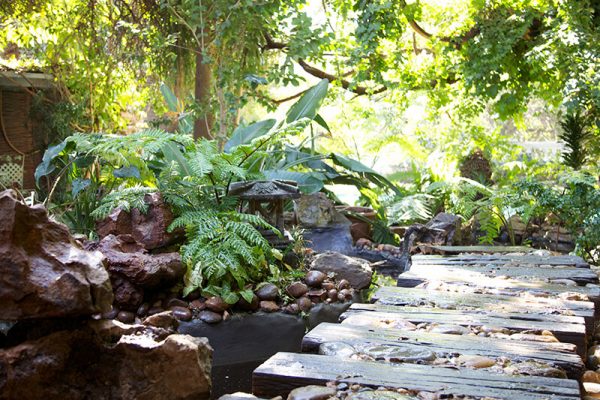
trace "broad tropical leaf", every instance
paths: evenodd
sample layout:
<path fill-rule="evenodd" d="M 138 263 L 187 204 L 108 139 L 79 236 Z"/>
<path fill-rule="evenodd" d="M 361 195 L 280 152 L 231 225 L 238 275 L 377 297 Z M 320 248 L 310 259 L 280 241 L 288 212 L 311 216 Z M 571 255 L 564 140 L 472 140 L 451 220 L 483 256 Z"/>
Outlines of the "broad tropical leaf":
<path fill-rule="evenodd" d="M 307 118 L 311 120 L 315 119 L 318 110 L 327 94 L 329 81 L 327 79 L 323 79 L 316 85 L 311 88 L 301 96 L 299 100 L 291 106 L 287 113 L 286 122 L 289 123 L 299 120 L 303 118 Z"/>

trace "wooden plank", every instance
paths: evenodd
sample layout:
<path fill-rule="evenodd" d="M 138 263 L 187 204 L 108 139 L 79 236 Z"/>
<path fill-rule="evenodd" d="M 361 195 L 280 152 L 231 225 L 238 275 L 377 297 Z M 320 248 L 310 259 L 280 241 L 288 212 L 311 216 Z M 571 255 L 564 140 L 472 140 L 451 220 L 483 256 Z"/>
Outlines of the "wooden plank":
<path fill-rule="evenodd" d="M 589 329 L 593 329 L 595 309 L 594 303 L 582 301 L 573 301 L 550 298 L 527 296 L 525 292 L 520 296 L 477 294 L 479 293 L 464 293 L 383 286 L 378 289 L 371 297 L 371 301 L 381 304 L 401 306 L 421 306 L 445 309 L 474 310 L 497 312 L 514 312 L 548 314 L 572 315 L 583 317 Z"/>
<path fill-rule="evenodd" d="M 411 364 L 386 365 L 370 361 L 342 360 L 335 357 L 306 354 L 278 353 L 253 371 L 253 393 L 258 396 L 268 397 L 281 396 L 285 397 L 295 388 L 312 384 L 324 384 L 330 381 L 344 382 L 350 384 L 356 383 L 369 387 L 378 387 L 401 388 L 414 391 L 436 392 L 442 395 L 470 396 L 478 399 L 485 397 L 507 400 L 569 400 L 580 399 L 579 385 L 577 380 L 515 376 L 492 374 L 475 370 L 458 370 L 450 368 Z"/>
<path fill-rule="evenodd" d="M 410 258 L 413 264 L 434 265 L 445 264 L 452 265 L 457 264 L 461 265 L 484 264 L 493 264 L 517 266 L 525 266 L 530 267 L 542 265 L 553 267 L 571 267 L 588 269 L 589 265 L 584 259 L 578 256 L 563 255 L 557 256 L 541 256 L 528 254 L 524 255 L 496 254 L 459 254 L 455 255 L 415 255 Z"/>
<path fill-rule="evenodd" d="M 445 254 L 474 253 L 486 254 L 487 253 L 531 253 L 537 250 L 533 248 L 525 246 L 486 246 L 482 245 L 478 246 L 440 246 L 424 244 L 420 244 L 419 247 L 434 250 L 437 252 Z"/>
<path fill-rule="evenodd" d="M 356 325 L 363 325 L 370 322 L 376 325 L 386 321 L 408 321 L 414 324 L 424 323 L 445 325 L 450 324 L 468 327 L 482 327 L 480 326 L 504 328 L 517 332 L 532 330 L 537 331 L 548 331 L 553 333 L 557 339 L 563 342 L 575 344 L 580 355 L 585 356 L 587 348 L 586 327 L 583 317 L 554 315 L 507 313 L 500 314 L 496 313 L 480 313 L 476 311 L 448 310 L 431 308 L 427 309 L 416 307 L 403 307 L 374 304 L 355 303 L 339 318 L 345 323 Z M 352 316 L 352 320 L 346 322 Z"/>
<path fill-rule="evenodd" d="M 475 264 L 471 265 L 455 264 L 450 265 L 440 264 L 425 264 L 413 261 L 408 272 L 415 274 L 431 276 L 441 280 L 454 278 L 467 279 L 475 279 L 479 277 L 495 278 L 496 277 L 507 277 L 521 281 L 530 282 L 542 281 L 546 282 L 570 280 L 575 282 L 579 285 L 584 285 L 590 283 L 598 283 L 598 275 L 590 269 L 586 268 L 567 267 L 557 268 L 528 267 L 520 266 L 511 266 L 496 264 L 483 265 Z"/>
<path fill-rule="evenodd" d="M 573 344 L 520 341 L 514 341 L 495 338 L 475 336 L 461 336 L 388 328 L 375 330 L 368 327 L 343 324 L 322 323 L 308 333 L 302 341 L 302 352 L 317 353 L 321 344 L 331 342 L 340 342 L 354 347 L 357 351 L 369 355 L 369 348 L 385 346 L 391 349 L 399 348 L 416 352 L 427 350 L 435 353 L 437 359 L 450 356 L 467 355 L 476 355 L 494 359 L 507 358 L 514 362 L 532 360 L 562 369 L 570 379 L 579 379 L 585 369 L 582 359 L 576 353 L 576 348 Z M 422 359 L 416 361 L 422 364 Z"/>
<path fill-rule="evenodd" d="M 402 287 L 430 286 L 442 281 L 445 286 L 456 286 L 454 287 L 468 286 L 490 294 L 506 294 L 528 292 L 533 295 L 548 296 L 559 296 L 567 292 L 580 295 L 580 300 L 591 301 L 597 304 L 600 303 L 600 289 L 597 285 L 589 286 L 569 286 L 562 284 L 530 281 L 526 282 L 515 279 L 511 279 L 493 278 L 481 275 L 439 276 L 431 272 L 425 273 L 422 271 L 408 271 L 398 276 L 397 282 L 397 286 Z"/>

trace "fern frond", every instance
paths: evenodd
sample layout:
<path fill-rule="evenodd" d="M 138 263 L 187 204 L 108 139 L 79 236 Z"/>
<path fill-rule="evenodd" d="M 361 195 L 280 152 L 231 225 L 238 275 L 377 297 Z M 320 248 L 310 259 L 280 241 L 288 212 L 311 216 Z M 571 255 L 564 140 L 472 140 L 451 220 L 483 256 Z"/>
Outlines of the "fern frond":
<path fill-rule="evenodd" d="M 156 188 L 147 187 L 138 185 L 114 191 L 105 196 L 102 200 L 99 207 L 94 210 L 91 214 L 91 216 L 97 219 L 102 219 L 108 216 L 115 208 L 120 208 L 126 211 L 129 211 L 134 208 L 138 209 L 143 213 L 147 212 L 148 206 L 144 200 L 145 195 L 156 192 Z"/>

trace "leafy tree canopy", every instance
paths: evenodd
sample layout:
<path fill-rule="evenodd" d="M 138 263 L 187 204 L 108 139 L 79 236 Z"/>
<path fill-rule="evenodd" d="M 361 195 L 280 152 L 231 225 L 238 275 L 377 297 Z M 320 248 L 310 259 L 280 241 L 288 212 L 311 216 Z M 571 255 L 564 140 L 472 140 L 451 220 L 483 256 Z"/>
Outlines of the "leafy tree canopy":
<path fill-rule="evenodd" d="M 273 99 L 266 84 L 298 86 L 307 74 L 328 79 L 334 84 L 358 95 L 389 96 L 399 103 L 404 103 L 412 91 L 426 91 L 435 110 L 450 110 L 464 116 L 476 115 L 489 105 L 502 118 L 520 116 L 530 98 L 541 98 L 553 105 L 596 112 L 600 103 L 598 28 L 600 20 L 600 0 L 459 0 L 450 2 L 438 0 L 325 0 L 321 2 L 306 0 L 192 0 L 24 0 L 2 3 L 0 10 L 3 28 L 0 32 L 0 47 L 4 52 L 0 61 L 10 67 L 18 63 L 54 73 L 74 100 L 86 103 L 91 127 L 119 126 L 125 111 L 142 108 L 151 98 L 156 102 L 159 82 L 166 81 L 182 101 L 192 96 L 194 78 L 200 80 L 198 65 L 207 66 L 209 91 L 205 99 L 197 98 L 196 115 L 210 116 L 209 121 L 224 136 L 237 125 L 237 111 L 251 98 L 273 107 L 285 99 Z"/>

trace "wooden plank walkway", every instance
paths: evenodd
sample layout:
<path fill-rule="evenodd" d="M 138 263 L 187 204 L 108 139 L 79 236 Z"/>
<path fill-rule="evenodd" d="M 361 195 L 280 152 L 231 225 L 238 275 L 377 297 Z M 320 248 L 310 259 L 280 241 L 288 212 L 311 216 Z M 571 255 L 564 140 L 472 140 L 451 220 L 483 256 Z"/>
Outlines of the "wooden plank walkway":
<path fill-rule="evenodd" d="M 522 296 L 498 295 L 491 295 L 472 293 L 435 291 L 422 289 L 408 288 L 399 289 L 392 287 L 382 287 L 372 296 L 371 301 L 383 304 L 401 306 L 423 306 L 434 307 L 443 309 L 474 310 L 494 312 L 511 312 L 568 315 L 584 317 L 587 325 L 593 325 L 595 310 L 594 302 L 564 300 L 560 299 L 530 296 L 526 293 Z"/>
<path fill-rule="evenodd" d="M 307 334 L 302 343 L 302 351 L 308 353 L 319 353 L 320 346 L 325 343 L 342 343 L 350 345 L 358 355 L 368 358 L 383 359 L 393 362 L 411 362 L 411 355 L 416 363 L 426 361 L 426 352 L 434 352 L 436 356 L 435 360 L 441 365 L 452 365 L 452 359 L 464 355 L 485 357 L 497 361 L 503 357 L 513 362 L 533 360 L 563 370 L 569 378 L 579 379 L 584 371 L 582 358 L 575 354 L 575 346 L 570 344 L 550 342 L 515 341 L 490 337 L 472 336 L 460 336 L 402 329 L 374 329 L 368 326 L 358 326 L 343 324 L 322 323 Z M 445 357 L 449 362 L 439 363 Z M 420 353 L 422 357 L 413 357 Z"/>
<path fill-rule="evenodd" d="M 377 362 L 350 360 L 342 360 L 337 357 L 307 354 L 278 353 L 254 371 L 253 378 L 253 393 L 259 396 L 271 397 L 288 393 L 296 387 L 314 384 L 324 384 L 330 381 L 376 387 L 402 388 L 408 390 L 434 392 L 443 395 L 459 395 L 480 398 L 484 396 L 488 398 L 510 400 L 571 400 L 580 399 L 578 382 L 574 380 L 538 377 L 512 376 L 485 373 L 475 370 L 460 370 L 449 368 L 412 364 L 395 364 L 383 365 Z"/>
<path fill-rule="evenodd" d="M 477 311 L 446 310 L 432 308 L 391 306 L 375 304 L 353 304 L 348 311 L 341 316 L 343 323 L 354 325 L 372 325 L 377 327 L 394 326 L 400 326 L 407 321 L 415 325 L 422 324 L 434 327 L 449 324 L 470 328 L 465 330 L 465 334 L 473 333 L 477 334 L 486 328 L 506 333 L 507 336 L 527 331 L 541 334 L 545 331 L 550 332 L 560 341 L 576 345 L 580 355 L 585 355 L 587 350 L 586 331 L 585 320 L 581 317 L 554 315 L 507 313 L 481 313 Z M 517 340 L 522 340 L 523 335 L 516 335 Z"/>
<path fill-rule="evenodd" d="M 342 324 L 322 323 L 305 336 L 302 345 L 303 354 L 279 353 L 255 370 L 253 377 L 253 392 L 262 397 L 285 395 L 294 388 L 310 384 L 324 384 L 329 381 L 355 383 L 370 387 L 400 388 L 412 391 L 437 393 L 438 398 L 469 396 L 476 399 L 487 398 L 512 400 L 523 399 L 580 399 L 580 378 L 585 369 L 582 358 L 587 352 L 587 340 L 595 325 L 596 305 L 600 299 L 598 277 L 581 258 L 568 256 L 542 256 L 520 249 L 518 254 L 490 248 L 444 247 L 445 256 L 414 256 L 410 270 L 400 275 L 397 287 L 382 287 L 372 297 L 373 304 L 353 304 L 341 318 Z"/>

